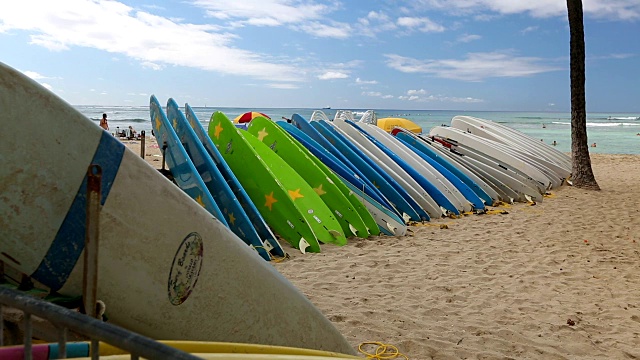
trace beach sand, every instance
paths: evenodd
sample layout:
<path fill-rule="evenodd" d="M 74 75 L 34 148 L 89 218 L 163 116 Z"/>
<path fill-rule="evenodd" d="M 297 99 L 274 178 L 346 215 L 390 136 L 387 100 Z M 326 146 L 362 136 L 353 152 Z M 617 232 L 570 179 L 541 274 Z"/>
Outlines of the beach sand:
<path fill-rule="evenodd" d="M 640 155 L 592 155 L 592 166 L 602 192 L 587 191 L 567 186 L 553 191 L 551 196 L 534 206 L 519 204 L 497 208 L 507 213 L 491 215 L 472 215 L 457 219 L 444 219 L 411 228 L 412 236 L 353 239 L 344 247 L 325 245 L 321 254 L 302 254 L 283 243 L 292 258 L 273 265 L 303 292 L 335 325 L 356 349 L 361 342 L 376 341 L 394 345 L 411 359 L 640 359 L 640 188 Z M 146 159 L 156 168 L 160 167 L 160 151 L 152 138 L 146 138 Z M 124 141 L 134 152 L 139 153 L 139 141 Z"/>

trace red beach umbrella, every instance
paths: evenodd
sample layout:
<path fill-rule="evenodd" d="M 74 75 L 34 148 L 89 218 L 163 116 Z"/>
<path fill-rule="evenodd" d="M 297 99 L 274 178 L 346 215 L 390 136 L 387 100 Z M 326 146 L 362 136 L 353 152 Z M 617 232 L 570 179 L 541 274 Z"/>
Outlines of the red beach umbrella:
<path fill-rule="evenodd" d="M 260 117 L 264 117 L 268 119 L 272 119 L 269 116 L 263 113 L 259 112 L 255 112 L 251 111 L 253 112 L 247 112 L 243 114 L 240 115 L 233 120 L 234 123 L 245 123 L 250 122 L 253 118 Z"/>

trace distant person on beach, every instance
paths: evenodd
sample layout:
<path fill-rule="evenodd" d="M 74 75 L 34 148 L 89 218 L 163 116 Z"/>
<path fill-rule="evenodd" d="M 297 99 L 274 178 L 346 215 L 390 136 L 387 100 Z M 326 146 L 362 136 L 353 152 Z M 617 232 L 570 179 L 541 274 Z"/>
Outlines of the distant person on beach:
<path fill-rule="evenodd" d="M 543 122 L 542 127 L 542 128 L 546 128 L 546 126 Z"/>
<path fill-rule="evenodd" d="M 107 114 L 105 113 L 103 113 L 102 118 L 100 121 L 100 127 L 104 128 L 103 129 L 108 131 L 109 129 L 108 123 L 107 120 Z"/>
<path fill-rule="evenodd" d="M 558 145 L 556 144 L 558 143 L 554 140 L 552 144 L 554 146 Z"/>
<path fill-rule="evenodd" d="M 290 123 L 293 121 L 291 119 L 287 118 L 284 116 L 282 116 L 282 119 L 288 121 L 286 122 Z"/>
<path fill-rule="evenodd" d="M 129 138 L 134 138 L 136 136 L 136 132 L 131 125 L 130 127 L 129 125 Z"/>
<path fill-rule="evenodd" d="M 594 142 L 591 146 L 591 147 L 595 147 L 598 145 Z"/>

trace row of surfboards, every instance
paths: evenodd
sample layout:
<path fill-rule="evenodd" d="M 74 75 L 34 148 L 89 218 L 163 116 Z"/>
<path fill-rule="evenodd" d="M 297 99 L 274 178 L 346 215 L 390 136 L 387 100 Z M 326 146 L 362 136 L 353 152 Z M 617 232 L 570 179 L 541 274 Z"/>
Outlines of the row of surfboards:
<path fill-rule="evenodd" d="M 462 116 L 454 117 L 451 126 L 434 127 L 427 137 L 397 126 L 389 134 L 375 124 L 362 119 L 358 122 L 339 116 L 330 121 L 322 111 L 315 111 L 308 122 L 302 117 L 294 115 L 292 123 L 338 157 L 362 178 L 370 180 L 372 191 L 378 191 L 382 202 L 386 201 L 406 219 L 417 221 L 474 211 L 479 212 L 485 210 L 485 205 L 493 205 L 499 202 L 528 201 L 541 201 L 547 190 L 560 185 L 570 175 L 571 162 L 568 156 L 545 144 L 508 127 L 486 120 Z"/>
<path fill-rule="evenodd" d="M 570 159 L 564 154 L 515 130 L 487 120 L 463 116 L 454 117 L 451 126 L 433 127 L 428 137 L 397 127 L 390 134 L 373 124 L 353 121 L 338 117 L 331 121 L 321 111 L 315 112 L 309 120 L 295 113 L 290 123 L 258 117 L 239 129 L 223 113 L 214 112 L 206 132 L 188 103 L 183 114 L 174 100 L 168 99 L 166 116 L 156 98 L 151 96 L 151 116 L 159 143 L 164 145 L 165 155 L 177 184 L 267 260 L 285 254 L 270 227 L 295 248 L 305 251 L 319 252 L 321 243 L 344 245 L 349 236 L 365 237 L 382 233 L 389 235 L 405 235 L 407 223 L 474 211 L 479 212 L 500 201 L 542 201 L 546 190 L 561 185 L 571 172 Z"/>

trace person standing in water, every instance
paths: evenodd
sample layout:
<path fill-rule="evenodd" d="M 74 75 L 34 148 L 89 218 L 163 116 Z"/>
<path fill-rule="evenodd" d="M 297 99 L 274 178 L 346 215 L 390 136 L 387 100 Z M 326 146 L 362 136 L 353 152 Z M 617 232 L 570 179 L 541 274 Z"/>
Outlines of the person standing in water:
<path fill-rule="evenodd" d="M 104 130 L 108 131 L 109 129 L 107 118 L 107 114 L 105 113 L 103 113 L 102 118 L 100 121 L 100 128 L 101 126 Z"/>

